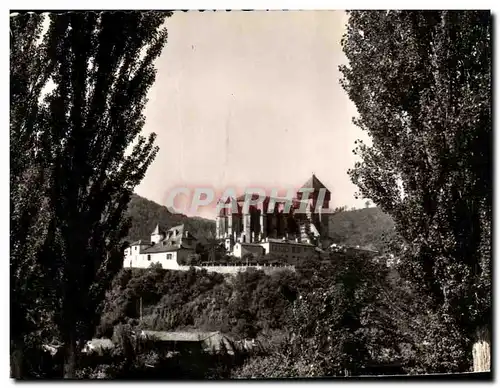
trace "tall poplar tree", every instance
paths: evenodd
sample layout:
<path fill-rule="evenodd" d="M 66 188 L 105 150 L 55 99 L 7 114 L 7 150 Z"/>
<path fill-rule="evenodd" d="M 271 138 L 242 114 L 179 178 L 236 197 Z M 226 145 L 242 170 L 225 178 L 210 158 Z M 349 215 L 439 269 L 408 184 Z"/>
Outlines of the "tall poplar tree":
<path fill-rule="evenodd" d="M 430 311 L 438 315 L 445 326 L 459 328 L 470 346 L 477 329 L 491 326 L 491 234 L 492 200 L 491 45 L 491 14 L 487 11 L 354 11 L 349 13 L 347 32 L 342 41 L 343 50 L 349 62 L 347 66 L 341 66 L 342 78 L 341 83 L 356 106 L 359 115 L 354 123 L 371 136 L 372 144 L 359 143 L 356 152 L 361 159 L 350 172 L 353 182 L 357 184 L 363 197 L 369 198 L 394 219 L 401 242 L 401 271 L 423 297 L 428 298 Z"/>
<path fill-rule="evenodd" d="M 44 281 L 48 279 L 41 267 L 39 253 L 43 251 L 48 232 L 47 225 L 49 215 L 48 202 L 43 189 L 47 177 L 37 135 L 43 132 L 40 119 L 41 112 L 39 104 L 43 89 L 49 79 L 54 66 L 48 61 L 39 39 L 43 28 L 44 17 L 39 14 L 25 14 L 11 15 L 10 32 L 10 157 L 10 305 L 11 363 L 13 377 L 22 378 L 27 372 L 23 370 L 25 352 L 34 345 L 32 341 L 43 338 L 42 332 L 46 326 L 48 314 L 51 310 L 46 303 L 50 300 L 45 292 Z"/>
<path fill-rule="evenodd" d="M 28 91 L 27 95 L 35 94 L 29 106 L 34 114 L 24 116 L 18 111 L 11 123 L 11 157 L 15 160 L 24 158 L 23 149 L 14 145 L 25 142 L 32 143 L 34 158 L 26 165 L 21 164 L 16 174 L 39 170 L 43 180 L 32 188 L 41 199 L 44 220 L 42 233 L 35 233 L 35 237 L 42 239 L 41 248 L 36 250 L 32 260 L 44 275 L 43 294 L 50 296 L 50 309 L 65 352 L 64 377 L 74 378 L 77 353 L 84 342 L 92 336 L 98 321 L 105 290 L 122 263 L 122 242 L 130 225 L 125 213 L 133 189 L 142 179 L 158 150 L 154 145 L 154 133 L 147 138 L 140 135 L 145 119 L 143 113 L 147 93 L 155 79 L 154 61 L 160 54 L 167 38 L 166 29 L 162 26 L 170 12 L 71 12 L 51 15 L 47 31 L 36 44 L 41 31 L 39 22 L 27 21 L 34 25 L 32 34 L 18 35 L 20 28 L 12 30 L 11 68 L 19 83 Z M 11 116 L 17 109 L 20 98 L 11 101 Z M 30 64 L 30 58 L 43 58 L 43 65 Z M 11 24 L 19 23 L 17 17 L 29 19 L 34 16 L 23 15 L 12 18 Z M 33 51 L 33 56 L 26 52 L 25 46 Z"/>

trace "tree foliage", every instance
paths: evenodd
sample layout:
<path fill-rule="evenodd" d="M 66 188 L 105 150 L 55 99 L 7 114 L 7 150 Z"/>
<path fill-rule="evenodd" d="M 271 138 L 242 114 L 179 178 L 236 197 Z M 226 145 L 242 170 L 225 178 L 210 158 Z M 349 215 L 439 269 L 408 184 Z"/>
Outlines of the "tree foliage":
<path fill-rule="evenodd" d="M 344 254 L 335 254 L 330 263 L 331 268 L 326 280 L 319 283 L 313 288 L 304 288 L 294 306 L 293 322 L 294 344 L 296 356 L 304 365 L 310 365 L 308 376 L 336 376 L 368 374 L 369 364 L 383 360 L 385 353 L 391 353 L 393 360 L 397 358 L 400 339 L 393 319 L 390 313 L 391 303 L 386 297 L 388 269 L 385 264 L 376 260 L 372 257 L 358 254 L 348 253 Z"/>
<path fill-rule="evenodd" d="M 39 253 L 47 249 L 46 239 L 49 232 L 48 227 L 49 216 L 48 201 L 40 187 L 45 186 L 49 175 L 45 171 L 46 164 L 37 148 L 38 144 L 37 134 L 43 131 L 39 102 L 43 88 L 47 83 L 53 68 L 52 64 L 46 60 L 46 52 L 40 49 L 38 39 L 42 30 L 43 16 L 36 14 L 21 14 L 10 19 L 10 60 L 11 64 L 10 87 L 10 216 L 10 284 L 11 340 L 12 370 L 14 377 L 23 377 L 22 365 L 26 364 L 22 354 L 34 343 L 28 338 L 31 333 L 36 336 L 46 327 L 51 315 L 50 293 L 44 283 L 49 280 L 46 272 L 42 270 Z"/>
<path fill-rule="evenodd" d="M 401 271 L 413 284 L 418 293 L 429 299 L 429 308 L 438 314 L 443 324 L 458 327 L 468 339 L 478 325 L 491 324 L 491 229 L 492 203 L 491 48 L 491 14 L 486 11 L 355 11 L 349 13 L 349 21 L 342 45 L 349 62 L 348 66 L 341 66 L 342 84 L 360 115 L 354 122 L 371 136 L 372 145 L 360 143 L 356 150 L 361 159 L 350 173 L 353 182 L 357 184 L 363 197 L 369 198 L 394 219 L 400 239 Z"/>
<path fill-rule="evenodd" d="M 203 331 L 219 331 L 231 334 L 238 338 L 254 338 L 262 334 L 268 334 L 287 325 L 288 313 L 295 296 L 294 291 L 296 282 L 294 273 L 282 271 L 268 276 L 261 271 L 250 270 L 240 273 L 233 278 L 203 270 L 173 271 L 153 267 L 146 270 L 122 269 L 113 282 L 111 291 L 107 295 L 105 306 L 97 335 L 110 335 L 115 325 L 128 322 L 150 330 L 161 330 L 168 331 L 186 329 L 197 329 Z M 137 321 L 140 317 L 140 302 L 143 307 L 142 322 Z"/>
<path fill-rule="evenodd" d="M 388 278 L 389 270 L 385 263 L 377 261 L 373 258 L 355 253 L 334 254 L 327 263 L 306 268 L 299 268 L 296 280 L 288 279 L 286 284 L 295 290 L 285 325 L 289 333 L 264 358 L 251 358 L 233 373 L 235 377 L 263 378 L 344 376 L 351 375 L 370 374 L 374 365 L 390 361 L 398 361 L 401 354 L 400 345 L 404 340 L 398 329 L 392 313 L 394 301 L 386 295 L 389 284 Z"/>
<path fill-rule="evenodd" d="M 464 369 L 456 361 L 462 351 L 456 336 L 458 331 L 443 333 L 451 327 L 440 324 L 427 311 L 428 305 L 413 296 L 397 273 L 386 265 L 385 260 L 355 251 L 332 253 L 328 259 L 320 260 L 314 257 L 296 267 L 296 272 L 280 271 L 268 275 L 262 271 L 250 270 L 231 276 L 203 271 L 174 271 L 153 267 L 146 269 L 123 269 L 114 280 L 106 299 L 106 306 L 97 336 L 110 336 L 115 326 L 126 323 L 142 329 L 173 331 L 181 330 L 220 331 L 239 339 L 257 338 L 267 353 L 250 357 L 243 366 L 232 370 L 233 377 L 307 377 L 331 375 L 359 374 L 384 373 L 388 363 L 398 363 L 390 372 L 402 373 L 403 369 L 410 373 L 434 372 Z M 143 312 L 142 320 L 139 320 L 141 300 Z M 439 339 L 436 333 L 440 334 L 444 341 Z M 429 348 L 437 350 L 429 353 Z"/>

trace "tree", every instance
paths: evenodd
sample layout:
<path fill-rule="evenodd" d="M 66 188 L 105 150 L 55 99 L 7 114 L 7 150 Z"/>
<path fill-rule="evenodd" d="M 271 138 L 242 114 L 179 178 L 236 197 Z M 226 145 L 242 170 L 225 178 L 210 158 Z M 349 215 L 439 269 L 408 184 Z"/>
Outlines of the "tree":
<path fill-rule="evenodd" d="M 386 298 L 388 268 L 370 256 L 358 253 L 332 254 L 330 278 L 318 282 L 314 289 L 306 288 L 301 291 L 299 300 L 295 303 L 293 317 L 294 349 L 299 361 L 305 365 L 310 365 L 306 375 L 313 376 L 331 376 L 358 375 L 366 372 L 370 363 L 380 361 L 384 352 L 391 352 L 394 359 L 399 353 L 398 346 L 401 339 L 390 311 L 392 301 Z M 319 273 L 312 279 L 320 277 Z"/>
<path fill-rule="evenodd" d="M 342 85 L 357 108 L 359 116 L 354 123 L 371 136 L 372 146 L 360 142 L 355 152 L 362 158 L 349 173 L 363 197 L 369 198 L 393 218 L 400 238 L 401 271 L 421 295 L 428 297 L 432 311 L 438 314 L 443 324 L 459 327 L 470 341 L 478 327 L 491 326 L 491 269 L 492 163 L 491 90 L 491 14 L 487 11 L 383 11 L 369 12 L 355 11 L 350 13 L 346 34 L 342 40 L 343 49 L 349 61 L 349 66 L 341 66 Z"/>
<path fill-rule="evenodd" d="M 344 212 L 348 211 L 348 209 L 347 205 L 343 205 L 345 206 L 337 207 L 335 208 L 333 212 L 333 214 L 340 213 L 340 212 Z"/>
<path fill-rule="evenodd" d="M 21 15 L 29 22 L 20 22 L 13 18 L 13 51 L 11 68 L 16 69 L 15 78 L 22 91 L 28 90 L 28 96 L 35 94 L 27 107 L 20 109 L 17 104 L 24 94 L 19 93 L 11 103 L 11 111 L 17 113 L 11 125 L 11 139 L 15 139 L 11 151 L 17 175 L 26 171 L 42 171 L 43 181 L 37 187 L 44 204 L 45 230 L 42 247 L 35 253 L 36 263 L 48 281 L 44 286 L 50 299 L 57 328 L 65 347 L 65 377 L 73 377 L 78 346 L 92 336 L 99 319 L 104 293 L 122 261 L 122 240 L 126 236 L 129 224 L 125 212 L 134 187 L 140 182 L 158 150 L 154 145 L 154 133 L 147 139 L 139 135 L 144 125 L 143 111 L 148 90 L 155 80 L 154 60 L 159 56 L 167 38 L 166 29 L 161 26 L 170 13 L 148 12 L 90 12 L 83 13 L 51 14 L 49 27 L 39 46 L 34 47 L 41 33 L 39 16 Z M 35 155 L 35 161 L 26 167 L 21 154 L 30 145 L 32 150 L 28 157 Z M 32 26 L 30 34 L 16 35 L 25 23 Z M 42 95 L 42 90 L 51 79 L 54 88 Z M 29 109 L 33 114 L 22 117 L 22 109 Z M 35 53 L 33 59 L 25 47 Z"/>
<path fill-rule="evenodd" d="M 52 64 L 46 60 L 45 52 L 39 49 L 38 37 L 42 30 L 43 16 L 36 14 L 22 14 L 11 18 L 10 31 L 10 57 L 11 65 L 10 88 L 10 191 L 10 308 L 11 318 L 10 333 L 11 337 L 12 373 L 15 378 L 23 377 L 24 352 L 28 351 L 29 333 L 35 338 L 41 338 L 39 329 L 47 327 L 47 320 L 50 316 L 44 284 L 47 279 L 46 275 L 37 259 L 37 254 L 45 248 L 45 239 L 48 233 L 48 203 L 40 188 L 46 183 L 47 177 L 41 155 L 36 149 L 39 145 L 37 136 L 43 129 L 40 122 L 39 100 L 53 68 Z"/>
<path fill-rule="evenodd" d="M 214 234 L 210 232 L 207 238 L 204 239 L 205 243 L 203 246 L 200 246 L 199 250 L 201 250 L 201 257 L 203 261 L 207 261 L 212 263 L 214 262 L 227 261 L 226 249 L 225 248 L 223 242 L 216 238 Z"/>
<path fill-rule="evenodd" d="M 401 341 L 392 316 L 389 312 L 394 301 L 387 299 L 385 289 L 389 287 L 387 280 L 388 269 L 384 264 L 364 255 L 354 254 L 338 254 L 331 257 L 327 276 L 325 272 L 326 266 L 321 267 L 317 265 L 311 268 L 312 275 L 299 271 L 296 285 L 299 296 L 293 296 L 289 310 L 283 310 L 286 314 L 287 322 L 281 324 L 289 328 L 290 334 L 284 341 L 271 349 L 271 353 L 261 360 L 250 360 L 241 368 L 235 371 L 237 377 L 313 377 L 358 375 L 366 372 L 369 362 L 383 360 L 383 354 L 389 352 L 393 360 L 399 353 L 398 346 Z M 294 285 L 293 279 L 287 279 L 287 284 Z"/>

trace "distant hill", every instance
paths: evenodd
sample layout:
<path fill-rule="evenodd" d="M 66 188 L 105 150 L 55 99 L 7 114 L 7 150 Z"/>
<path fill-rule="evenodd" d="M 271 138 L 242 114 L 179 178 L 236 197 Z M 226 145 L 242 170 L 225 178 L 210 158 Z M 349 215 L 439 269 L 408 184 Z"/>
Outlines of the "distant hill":
<path fill-rule="evenodd" d="M 359 246 L 365 248 L 380 250 L 384 245 L 383 239 L 384 235 L 389 236 L 394 235 L 394 223 L 391 217 L 376 207 L 360 209 L 339 212 L 330 218 L 329 229 L 329 234 L 333 242 L 351 246 Z"/>
<path fill-rule="evenodd" d="M 183 214 L 175 214 L 166 207 L 138 195 L 134 194 L 130 201 L 127 213 L 132 220 L 132 224 L 127 239 L 129 241 L 133 241 L 141 239 L 149 240 L 152 232 L 158 223 L 162 229 L 168 229 L 179 224 L 184 223 L 189 231 L 197 237 L 201 238 L 210 236 L 210 234 L 215 235 L 215 221 L 198 217 L 188 217 Z"/>

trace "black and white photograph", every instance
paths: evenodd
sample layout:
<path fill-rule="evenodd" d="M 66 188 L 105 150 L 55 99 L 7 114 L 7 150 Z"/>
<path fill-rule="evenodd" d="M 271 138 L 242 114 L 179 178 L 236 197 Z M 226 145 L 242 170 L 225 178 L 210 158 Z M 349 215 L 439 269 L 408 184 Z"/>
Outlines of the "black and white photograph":
<path fill-rule="evenodd" d="M 493 172 L 493 14 L 491 10 L 387 9 L 243 9 L 9 10 L 9 140 L 9 243 L 9 308 L 10 380 L 238 381 L 300 381 L 492 380 Z"/>

